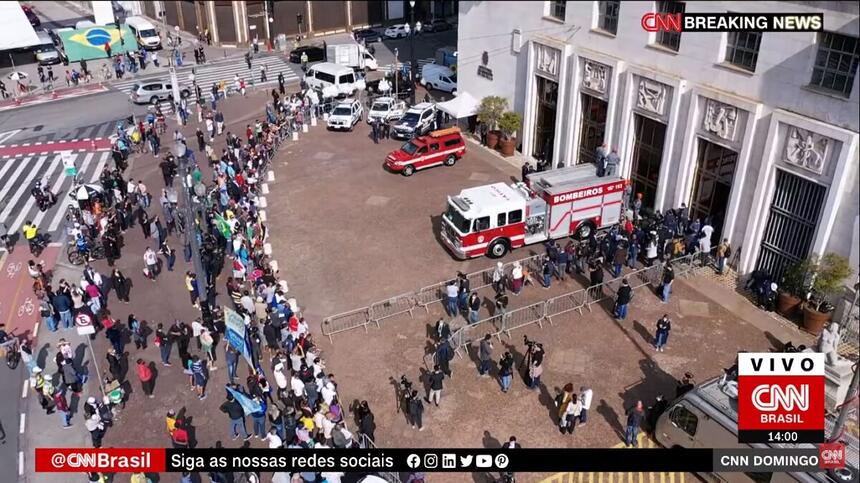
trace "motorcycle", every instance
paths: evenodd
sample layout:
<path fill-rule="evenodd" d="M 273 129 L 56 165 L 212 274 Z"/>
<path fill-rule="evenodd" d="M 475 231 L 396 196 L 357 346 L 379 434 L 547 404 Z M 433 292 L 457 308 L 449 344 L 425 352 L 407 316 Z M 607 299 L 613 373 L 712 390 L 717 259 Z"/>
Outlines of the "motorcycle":
<path fill-rule="evenodd" d="M 42 252 L 47 245 L 48 241 L 47 237 L 43 234 L 37 234 L 35 238 L 28 240 L 29 248 L 32 255 L 38 257 Z"/>
<path fill-rule="evenodd" d="M 46 187 L 42 187 L 38 181 L 30 193 L 35 197 L 39 210 L 43 212 L 51 208 L 57 201 L 56 195 Z"/>
<path fill-rule="evenodd" d="M 5 355 L 6 365 L 12 370 L 16 369 L 21 359 L 20 353 L 18 349 L 18 342 L 16 338 L 12 337 L 10 339 L 0 344 L 0 349 L 5 350 Z"/>

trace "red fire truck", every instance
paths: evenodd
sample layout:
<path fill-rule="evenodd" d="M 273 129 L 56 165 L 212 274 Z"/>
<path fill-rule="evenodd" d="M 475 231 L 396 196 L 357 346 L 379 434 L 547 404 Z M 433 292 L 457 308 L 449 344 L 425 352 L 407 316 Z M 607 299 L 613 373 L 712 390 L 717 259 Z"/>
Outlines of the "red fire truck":
<path fill-rule="evenodd" d="M 511 250 L 522 246 L 573 235 L 581 239 L 589 237 L 593 231 L 608 227 L 618 222 L 622 212 L 622 200 L 628 181 L 618 176 L 597 177 L 595 165 L 588 164 L 529 174 L 526 183 L 505 184 L 499 183 L 465 189 L 457 196 L 449 196 L 446 213 L 442 217 L 441 236 L 447 246 L 459 258 L 463 259 L 486 255 L 492 258 L 502 257 Z"/>

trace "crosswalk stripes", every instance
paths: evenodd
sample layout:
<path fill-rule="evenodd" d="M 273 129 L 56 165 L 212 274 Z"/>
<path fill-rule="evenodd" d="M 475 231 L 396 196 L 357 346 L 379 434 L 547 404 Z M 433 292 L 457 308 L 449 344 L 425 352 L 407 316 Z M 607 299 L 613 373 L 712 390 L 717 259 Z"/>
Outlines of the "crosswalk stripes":
<path fill-rule="evenodd" d="M 540 481 L 540 483 L 686 483 L 686 474 L 682 472 L 565 472 L 555 474 Z M 637 436 L 637 448 L 658 448 L 662 447 L 649 435 L 641 431 Z M 619 443 L 612 447 L 619 449 L 625 448 L 625 443 Z"/>
<path fill-rule="evenodd" d="M 195 81 L 204 93 L 204 97 L 208 100 L 212 83 L 223 81 L 232 83 L 236 74 L 244 78 L 247 86 L 276 85 L 278 74 L 283 73 L 286 83 L 298 81 L 299 77 L 288 63 L 282 58 L 278 56 L 265 56 L 253 60 L 252 69 L 248 69 L 245 62 L 237 59 L 233 62 L 216 64 L 207 64 L 196 67 Z M 112 84 L 114 88 L 126 93 L 130 93 L 134 84 L 143 82 L 160 80 L 169 82 L 169 76 L 166 72 L 159 75 L 120 81 Z M 190 71 L 177 74 L 180 85 L 192 92 L 189 101 L 196 101 L 196 94 L 193 90 L 189 77 Z M 260 84 L 260 64 L 266 65 L 267 82 Z"/>
<path fill-rule="evenodd" d="M 72 129 L 62 130 L 44 134 L 26 130 L 21 130 L 14 142 L 16 144 L 28 143 L 32 145 L 36 145 L 48 143 L 61 140 L 79 140 L 86 139 L 107 138 L 114 134 L 118 122 L 122 120 L 121 118 L 111 121 L 103 122 L 91 125 L 80 126 Z M 7 143 L 0 143 L 2 145 Z"/>
<path fill-rule="evenodd" d="M 62 227 L 74 182 L 73 178 L 66 175 L 63 168 L 62 157 L 58 152 L 44 155 L 19 157 L 0 161 L 0 208 L 0 221 L 6 225 L 9 233 L 20 231 L 25 221 L 30 221 L 38 227 L 40 232 L 50 234 L 53 240 L 59 239 L 58 232 Z M 79 178 L 88 183 L 96 183 L 102 171 L 111 159 L 110 152 L 72 153 L 78 168 Z M 30 195 L 30 191 L 36 180 L 41 180 L 43 186 L 49 187 L 57 196 L 57 203 L 45 212 L 40 211 L 34 198 Z"/>

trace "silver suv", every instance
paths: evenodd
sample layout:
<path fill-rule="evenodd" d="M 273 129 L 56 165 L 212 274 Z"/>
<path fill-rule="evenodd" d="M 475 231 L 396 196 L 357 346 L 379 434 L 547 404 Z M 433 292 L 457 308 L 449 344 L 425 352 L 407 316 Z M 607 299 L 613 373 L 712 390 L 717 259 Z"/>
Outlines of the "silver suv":
<path fill-rule="evenodd" d="M 162 100 L 173 100 L 173 95 L 172 86 L 169 82 L 155 81 L 135 83 L 132 88 L 130 95 L 131 101 L 136 104 L 157 103 Z M 181 97 L 186 99 L 190 97 L 191 93 L 187 88 L 180 88 L 180 93 Z"/>

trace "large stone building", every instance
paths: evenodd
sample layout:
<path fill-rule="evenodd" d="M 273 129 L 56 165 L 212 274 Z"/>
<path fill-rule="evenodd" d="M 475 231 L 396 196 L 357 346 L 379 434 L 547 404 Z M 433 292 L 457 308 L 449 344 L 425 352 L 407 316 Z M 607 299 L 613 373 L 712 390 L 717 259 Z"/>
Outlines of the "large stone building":
<path fill-rule="evenodd" d="M 411 14 L 409 2 L 402 0 L 369 0 L 279 1 L 249 0 L 245 1 L 160 0 L 156 1 L 119 1 L 130 14 L 144 15 L 163 22 L 170 27 L 177 26 L 181 29 L 193 33 L 207 29 L 211 32 L 214 44 L 225 46 L 245 45 L 256 40 L 262 43 L 270 38 L 274 40 L 281 33 L 291 38 L 299 33 L 311 37 L 349 31 L 360 27 L 385 25 L 409 19 Z M 457 2 L 453 0 L 418 0 L 415 7 L 415 20 L 450 17 L 457 15 Z M 89 8 L 90 1 L 77 1 L 82 7 Z M 266 22 L 267 16 L 272 22 Z"/>
<path fill-rule="evenodd" d="M 836 252 L 850 257 L 855 273 L 858 266 L 858 197 L 858 127 L 860 120 L 858 105 L 858 4 L 853 2 L 782 2 L 566 1 L 516 2 L 464 1 L 459 3 L 458 90 L 476 96 L 493 94 L 505 97 L 524 118 L 520 141 L 524 160 L 546 152 L 556 166 L 592 161 L 597 147 L 605 142 L 621 156 L 621 173 L 630 178 L 650 208 L 665 210 L 686 203 L 696 217 L 712 216 L 718 236 L 729 238 L 740 252 L 738 268 L 743 273 L 762 267 L 778 275 L 788 264 L 812 253 Z M 648 33 L 641 26 L 642 15 L 655 10 L 665 12 L 824 12 L 824 33 Z"/>

